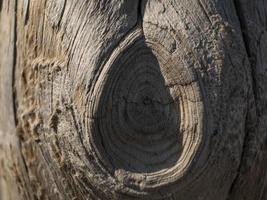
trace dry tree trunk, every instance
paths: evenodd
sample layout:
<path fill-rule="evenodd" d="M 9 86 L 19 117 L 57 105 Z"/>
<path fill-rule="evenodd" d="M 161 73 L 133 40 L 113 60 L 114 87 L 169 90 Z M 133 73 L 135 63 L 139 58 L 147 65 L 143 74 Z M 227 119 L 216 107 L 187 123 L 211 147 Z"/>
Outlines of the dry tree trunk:
<path fill-rule="evenodd" d="M 1 107 L 0 122 L 0 200 L 49 199 L 111 199 L 238 200 L 267 200 L 266 164 L 267 132 L 267 45 L 267 2 L 263 0 L 163 0 L 0 0 L 0 103 Z"/>

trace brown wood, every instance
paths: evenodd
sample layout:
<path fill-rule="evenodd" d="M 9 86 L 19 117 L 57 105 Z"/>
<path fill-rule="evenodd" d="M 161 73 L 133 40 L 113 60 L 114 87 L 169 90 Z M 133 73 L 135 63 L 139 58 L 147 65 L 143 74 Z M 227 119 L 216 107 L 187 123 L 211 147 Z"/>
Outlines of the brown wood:
<path fill-rule="evenodd" d="M 255 1 L 247 0 L 220 1 L 210 0 L 92 0 L 88 1 L 84 0 L 0 0 L 0 103 L 2 112 L 0 116 L 0 199 L 8 200 L 61 199 L 109 199 L 224 200 L 267 200 L 267 182 L 266 175 L 267 157 L 266 153 L 267 113 L 267 61 L 265 57 L 267 46 L 266 22 L 267 4 L 264 0 Z"/>

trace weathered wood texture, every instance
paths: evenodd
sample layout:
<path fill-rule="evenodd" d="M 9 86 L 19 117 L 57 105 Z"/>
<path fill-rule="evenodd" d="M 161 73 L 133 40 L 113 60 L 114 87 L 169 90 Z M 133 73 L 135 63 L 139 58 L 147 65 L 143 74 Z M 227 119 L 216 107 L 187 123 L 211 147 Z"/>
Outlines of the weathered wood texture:
<path fill-rule="evenodd" d="M 225 200 L 267 200 L 266 170 L 267 162 L 266 148 L 267 106 L 267 61 L 265 57 L 267 43 L 266 26 L 267 3 L 263 0 L 256 1 L 246 0 L 219 1 L 215 0 L 75 0 L 1 0 L 0 6 L 0 103 L 2 112 L 0 116 L 0 199 L 7 200 L 62 199 L 108 199 Z"/>

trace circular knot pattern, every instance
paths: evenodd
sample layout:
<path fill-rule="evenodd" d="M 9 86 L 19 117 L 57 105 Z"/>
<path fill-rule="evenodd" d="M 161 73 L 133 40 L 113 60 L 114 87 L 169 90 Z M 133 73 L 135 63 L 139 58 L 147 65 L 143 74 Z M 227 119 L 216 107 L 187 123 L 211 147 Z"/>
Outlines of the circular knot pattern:
<path fill-rule="evenodd" d="M 88 107 L 91 114 L 90 127 L 91 148 L 95 153 L 96 162 L 102 174 L 107 174 L 118 186 L 122 185 L 129 190 L 119 192 L 138 194 L 150 194 L 160 188 L 173 187 L 191 166 L 191 162 L 195 159 L 202 140 L 202 109 L 199 89 L 192 71 L 178 63 L 172 61 L 171 55 L 155 42 L 147 41 L 138 33 L 133 33 L 121 43 L 111 56 L 103 68 L 94 86 L 93 100 Z"/>

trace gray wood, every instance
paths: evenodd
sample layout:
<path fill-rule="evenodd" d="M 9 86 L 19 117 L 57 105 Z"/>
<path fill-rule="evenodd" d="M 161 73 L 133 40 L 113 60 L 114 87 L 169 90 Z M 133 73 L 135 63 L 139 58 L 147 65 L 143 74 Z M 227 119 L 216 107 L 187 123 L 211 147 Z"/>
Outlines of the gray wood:
<path fill-rule="evenodd" d="M 2 112 L 0 116 L 0 199 L 7 200 L 62 199 L 112 199 L 221 200 L 265 200 L 267 196 L 266 164 L 267 92 L 267 77 L 265 54 L 267 42 L 266 31 L 266 1 L 236 0 L 232 1 L 198 0 L 114 0 L 92 1 L 78 0 L 74 1 L 60 0 L 2 0 L 0 5 L 0 103 Z"/>

